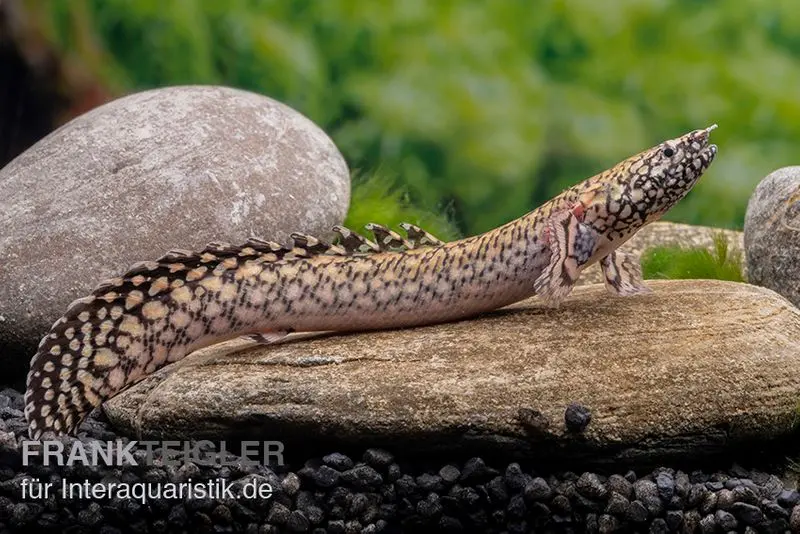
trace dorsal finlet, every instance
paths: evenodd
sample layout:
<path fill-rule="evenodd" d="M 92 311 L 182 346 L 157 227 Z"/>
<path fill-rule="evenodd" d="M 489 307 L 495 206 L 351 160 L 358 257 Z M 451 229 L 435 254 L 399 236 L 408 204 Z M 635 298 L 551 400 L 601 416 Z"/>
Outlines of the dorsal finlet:
<path fill-rule="evenodd" d="M 291 236 L 294 242 L 294 247 L 302 249 L 313 255 L 325 253 L 329 246 L 313 236 L 299 233 L 292 233 Z"/>
<path fill-rule="evenodd" d="M 254 237 L 251 237 L 243 244 L 250 247 L 259 252 L 270 253 L 275 253 L 289 250 L 278 243 L 271 241 L 269 241 Z"/>
<path fill-rule="evenodd" d="M 122 278 L 130 278 L 139 275 L 146 275 L 158 268 L 158 263 L 154 261 L 141 261 L 132 265 L 122 276 Z"/>
<path fill-rule="evenodd" d="M 124 284 L 124 280 L 121 276 L 105 280 L 98 284 L 92 291 L 92 295 L 104 294 L 117 288 Z"/>
<path fill-rule="evenodd" d="M 413 248 L 412 244 L 410 243 L 397 233 L 382 225 L 375 223 L 369 223 L 364 226 L 365 228 L 373 233 L 378 246 L 382 251 L 396 251 L 405 250 Z"/>
<path fill-rule="evenodd" d="M 444 244 L 444 241 L 440 240 L 430 233 L 415 225 L 405 222 L 398 224 L 406 233 L 409 241 L 414 249 L 426 246 L 439 246 Z"/>
<path fill-rule="evenodd" d="M 169 251 L 161 257 L 156 260 L 156 262 L 161 263 L 183 262 L 187 262 L 195 260 L 199 258 L 199 254 L 195 252 L 183 249 L 174 249 Z"/>
<path fill-rule="evenodd" d="M 226 256 L 233 255 L 237 254 L 241 247 L 235 246 L 228 243 L 222 242 L 209 242 L 201 252 L 201 253 L 211 253 L 219 256 L 220 255 Z"/>
<path fill-rule="evenodd" d="M 302 248 L 312 255 L 320 255 L 324 254 L 331 255 L 348 255 L 347 251 L 342 247 L 336 244 L 331 244 L 323 242 L 317 238 L 306 234 L 296 233 L 292 233 L 291 236 L 295 243 L 295 247 Z"/>
<path fill-rule="evenodd" d="M 340 242 L 337 244 L 344 249 L 349 254 L 360 254 L 376 252 L 380 252 L 380 246 L 361 235 L 341 225 L 336 225 L 331 229 L 340 236 Z"/>

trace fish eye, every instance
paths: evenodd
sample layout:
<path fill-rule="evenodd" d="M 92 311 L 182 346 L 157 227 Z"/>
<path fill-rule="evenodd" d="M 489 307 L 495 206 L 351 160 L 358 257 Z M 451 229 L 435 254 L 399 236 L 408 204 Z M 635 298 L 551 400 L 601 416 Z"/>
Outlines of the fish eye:
<path fill-rule="evenodd" d="M 664 156 L 668 157 L 672 157 L 674 154 L 674 150 L 670 147 L 665 147 L 663 151 Z"/>

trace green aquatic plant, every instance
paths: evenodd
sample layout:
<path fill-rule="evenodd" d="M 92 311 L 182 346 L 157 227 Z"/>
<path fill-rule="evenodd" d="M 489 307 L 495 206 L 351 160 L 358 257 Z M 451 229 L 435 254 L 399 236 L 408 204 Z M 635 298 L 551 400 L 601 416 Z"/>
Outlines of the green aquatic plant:
<path fill-rule="evenodd" d="M 222 84 L 247 89 L 276 98 L 308 116 L 332 137 L 352 168 L 373 169 L 381 165 L 397 174 L 399 183 L 420 206 L 452 205 L 458 229 L 466 236 L 488 230 L 538 206 L 567 187 L 658 141 L 716 122 L 720 156 L 695 190 L 668 215 L 670 221 L 741 229 L 749 195 L 758 180 L 773 169 L 796 162 L 796 141 L 800 136 L 800 101 L 788 88 L 800 86 L 796 58 L 800 53 L 800 13 L 794 0 L 767 2 L 705 2 L 649 0 L 614 2 L 587 0 L 522 2 L 407 2 L 230 0 L 226 2 L 129 0 L 22 0 L 30 16 L 64 57 L 83 63 L 116 94 L 168 85 L 193 83 Z"/>
<path fill-rule="evenodd" d="M 662 246 L 649 249 L 643 254 L 642 263 L 644 277 L 648 279 L 712 279 L 745 282 L 742 272 L 742 252 L 736 247 L 731 247 L 725 235 L 721 233 L 716 233 L 713 238 L 714 242 L 712 249 L 701 247 Z"/>
<path fill-rule="evenodd" d="M 369 174 L 356 174 L 352 181 L 352 193 L 349 211 L 345 221 L 345 226 L 363 234 L 365 224 L 372 222 L 386 226 L 404 235 L 403 231 L 399 229 L 399 223 L 406 222 L 420 226 L 442 240 L 449 241 L 461 237 L 446 208 L 440 212 L 422 208 L 412 202 L 406 189 L 388 173 L 380 171 Z"/>

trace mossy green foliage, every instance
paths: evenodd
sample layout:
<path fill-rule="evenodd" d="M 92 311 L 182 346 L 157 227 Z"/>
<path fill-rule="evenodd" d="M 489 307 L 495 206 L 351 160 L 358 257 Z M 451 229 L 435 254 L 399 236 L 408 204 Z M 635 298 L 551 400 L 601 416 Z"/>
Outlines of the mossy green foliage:
<path fill-rule="evenodd" d="M 399 223 L 406 222 L 417 225 L 444 241 L 454 240 L 460 237 L 458 230 L 446 213 L 439 214 L 422 209 L 410 203 L 408 196 L 393 178 L 388 174 L 380 171 L 369 176 L 356 175 L 353 180 L 353 187 L 350 208 L 345 222 L 345 226 L 368 237 L 373 237 L 363 229 L 365 224 L 372 222 L 389 227 L 401 235 L 406 235 L 399 227 Z"/>
<path fill-rule="evenodd" d="M 105 82 L 123 92 L 167 85 L 194 83 L 231 85 L 269 95 L 298 109 L 328 131 L 353 169 L 385 168 L 396 174 L 412 202 L 431 212 L 450 205 L 460 233 L 479 233 L 519 216 L 569 186 L 649 146 L 693 129 L 719 123 L 713 139 L 721 146 L 718 159 L 692 193 L 667 215 L 671 220 L 733 228 L 741 227 L 748 197 L 756 183 L 774 168 L 795 163 L 800 129 L 800 69 L 795 68 L 800 48 L 800 11 L 795 0 L 756 2 L 625 0 L 614 2 L 563 0 L 475 2 L 328 0 L 170 0 L 28 0 L 29 9 L 38 12 L 50 36 L 61 48 L 89 63 Z"/>
<path fill-rule="evenodd" d="M 741 282 L 745 281 L 742 275 L 742 254 L 738 249 L 730 247 L 727 238 L 720 233 L 714 236 L 714 246 L 712 250 L 696 247 L 656 247 L 648 250 L 643 254 L 642 263 L 644 278 L 649 279 L 714 279 Z"/>

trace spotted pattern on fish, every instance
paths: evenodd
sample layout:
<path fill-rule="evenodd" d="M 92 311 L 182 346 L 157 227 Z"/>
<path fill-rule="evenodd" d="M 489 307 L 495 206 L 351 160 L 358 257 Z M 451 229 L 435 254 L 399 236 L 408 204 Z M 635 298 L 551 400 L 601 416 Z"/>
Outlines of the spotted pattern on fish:
<path fill-rule="evenodd" d="M 277 341 L 290 332 L 365 330 L 438 323 L 469 317 L 538 294 L 551 306 L 557 306 L 569 293 L 585 267 L 600 261 L 610 292 L 628 296 L 646 291 L 637 259 L 615 250 L 644 225 L 657 219 L 687 194 L 715 157 L 717 147 L 707 142 L 713 126 L 664 142 L 570 188 L 530 213 L 483 234 L 446 244 L 414 225 L 402 224 L 406 238 L 380 225 L 369 225 L 374 242 L 344 227 L 335 227 L 337 243 L 325 243 L 311 235 L 292 234 L 292 247 L 253 238 L 240 245 L 212 243 L 200 251 L 172 250 L 157 260 L 138 263 L 121 276 L 103 282 L 88 296 L 74 301 L 42 340 L 31 362 L 25 399 L 30 438 L 75 432 L 90 410 L 147 375 L 201 347 L 239 336 L 250 336 L 266 344 Z"/>

